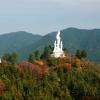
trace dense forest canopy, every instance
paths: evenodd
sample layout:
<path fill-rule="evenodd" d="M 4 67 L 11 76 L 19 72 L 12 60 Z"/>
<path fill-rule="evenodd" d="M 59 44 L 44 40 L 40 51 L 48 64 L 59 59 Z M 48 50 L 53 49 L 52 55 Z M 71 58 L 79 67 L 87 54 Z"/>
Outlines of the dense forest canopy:
<path fill-rule="evenodd" d="M 2 62 L 0 65 L 0 99 L 3 100 L 51 100 L 74 100 L 95 99 L 99 100 L 100 98 L 100 66 L 86 59 L 87 53 L 84 51 L 77 50 L 75 55 L 73 56 L 69 55 L 67 49 L 65 49 L 66 57 L 62 58 L 55 58 L 50 56 L 50 55 L 52 51 L 52 47 L 50 46 L 44 48 L 44 51 L 42 55 L 40 55 L 40 51 L 38 50 L 34 53 L 36 54 L 30 54 L 27 60 L 22 62 L 18 64 L 17 61 L 17 55 L 16 53 L 6 54 L 2 57 Z"/>

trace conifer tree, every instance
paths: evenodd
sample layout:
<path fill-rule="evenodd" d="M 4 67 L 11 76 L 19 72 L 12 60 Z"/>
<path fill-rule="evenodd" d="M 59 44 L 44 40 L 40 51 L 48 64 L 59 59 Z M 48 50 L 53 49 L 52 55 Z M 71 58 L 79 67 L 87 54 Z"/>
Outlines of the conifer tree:
<path fill-rule="evenodd" d="M 81 52 L 81 56 L 82 58 L 86 58 L 87 56 L 87 54 L 85 50 L 82 50 Z"/>

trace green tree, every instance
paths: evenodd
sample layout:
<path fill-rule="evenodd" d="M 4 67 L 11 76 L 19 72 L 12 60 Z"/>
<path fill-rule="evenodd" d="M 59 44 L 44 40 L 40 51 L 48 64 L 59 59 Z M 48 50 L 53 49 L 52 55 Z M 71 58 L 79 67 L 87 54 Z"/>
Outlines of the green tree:
<path fill-rule="evenodd" d="M 33 62 L 35 58 L 33 54 L 29 54 L 28 61 L 32 63 L 33 63 Z"/>
<path fill-rule="evenodd" d="M 47 45 L 44 49 L 44 50 L 43 54 L 41 58 L 49 58 L 51 56 L 53 49 L 50 45 L 48 47 Z"/>
<path fill-rule="evenodd" d="M 81 56 L 82 58 L 86 58 L 87 56 L 87 52 L 84 50 L 81 51 Z"/>
<path fill-rule="evenodd" d="M 15 52 L 13 52 L 10 57 L 10 62 L 13 64 L 17 63 L 17 53 Z"/>
<path fill-rule="evenodd" d="M 11 64 L 13 64 L 17 63 L 17 53 L 15 52 L 11 53 L 13 54 L 7 53 L 1 58 Z"/>
<path fill-rule="evenodd" d="M 63 50 L 66 55 L 68 52 L 67 48 L 64 48 Z"/>
<path fill-rule="evenodd" d="M 49 57 L 47 61 L 49 66 L 55 66 L 59 63 L 59 59 L 53 57 Z"/>
<path fill-rule="evenodd" d="M 79 50 L 76 50 L 76 55 L 75 53 L 76 57 L 78 57 L 80 60 L 81 58 L 81 50 L 77 49 Z"/>
<path fill-rule="evenodd" d="M 9 61 L 10 57 L 10 55 L 11 54 L 7 53 L 3 55 L 2 59 L 8 61 Z"/>
<path fill-rule="evenodd" d="M 36 50 L 34 54 L 35 54 L 35 59 L 40 59 L 40 51 L 38 50 Z"/>

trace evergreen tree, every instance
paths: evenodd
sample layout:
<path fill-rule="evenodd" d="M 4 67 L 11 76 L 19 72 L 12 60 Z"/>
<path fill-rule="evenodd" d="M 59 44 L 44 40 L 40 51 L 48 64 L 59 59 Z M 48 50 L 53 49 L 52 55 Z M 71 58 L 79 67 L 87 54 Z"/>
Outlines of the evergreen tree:
<path fill-rule="evenodd" d="M 87 56 L 87 54 L 85 50 L 82 50 L 81 52 L 81 56 L 82 58 L 86 58 Z"/>
<path fill-rule="evenodd" d="M 53 50 L 53 48 L 49 45 L 50 46 L 46 46 L 44 49 L 43 56 L 42 54 L 41 58 L 49 58 Z"/>
<path fill-rule="evenodd" d="M 68 52 L 67 48 L 64 48 L 63 50 L 66 55 Z"/>
<path fill-rule="evenodd" d="M 13 64 L 17 63 L 17 53 L 15 52 L 11 53 L 13 54 L 7 53 L 1 58 L 11 64 Z"/>
<path fill-rule="evenodd" d="M 10 60 L 12 64 L 18 63 L 17 62 L 17 53 L 15 52 L 14 51 L 11 55 Z"/>
<path fill-rule="evenodd" d="M 2 59 L 8 61 L 9 61 L 10 55 L 11 54 L 7 53 L 3 55 Z"/>
<path fill-rule="evenodd" d="M 80 60 L 81 58 L 81 50 L 78 49 L 76 52 L 75 56 L 76 54 L 76 58 L 77 56 Z"/>
<path fill-rule="evenodd" d="M 40 59 L 40 51 L 38 50 L 36 50 L 34 54 L 35 54 L 35 59 Z"/>
<path fill-rule="evenodd" d="M 30 54 L 28 58 L 28 61 L 32 63 L 33 63 L 34 59 L 35 59 L 33 55 L 34 54 Z"/>

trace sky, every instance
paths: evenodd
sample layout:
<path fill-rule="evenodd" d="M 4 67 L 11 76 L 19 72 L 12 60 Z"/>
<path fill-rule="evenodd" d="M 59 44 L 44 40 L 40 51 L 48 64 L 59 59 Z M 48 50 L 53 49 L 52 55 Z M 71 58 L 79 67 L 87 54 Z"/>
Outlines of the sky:
<path fill-rule="evenodd" d="M 100 28 L 100 0 L 0 0 L 0 34 L 12 32 L 19 31 L 25 31 L 30 32 L 34 34 L 39 34 L 44 35 L 50 32 L 59 30 L 64 29 L 70 27 L 74 27 L 83 29 L 87 29 Z"/>

